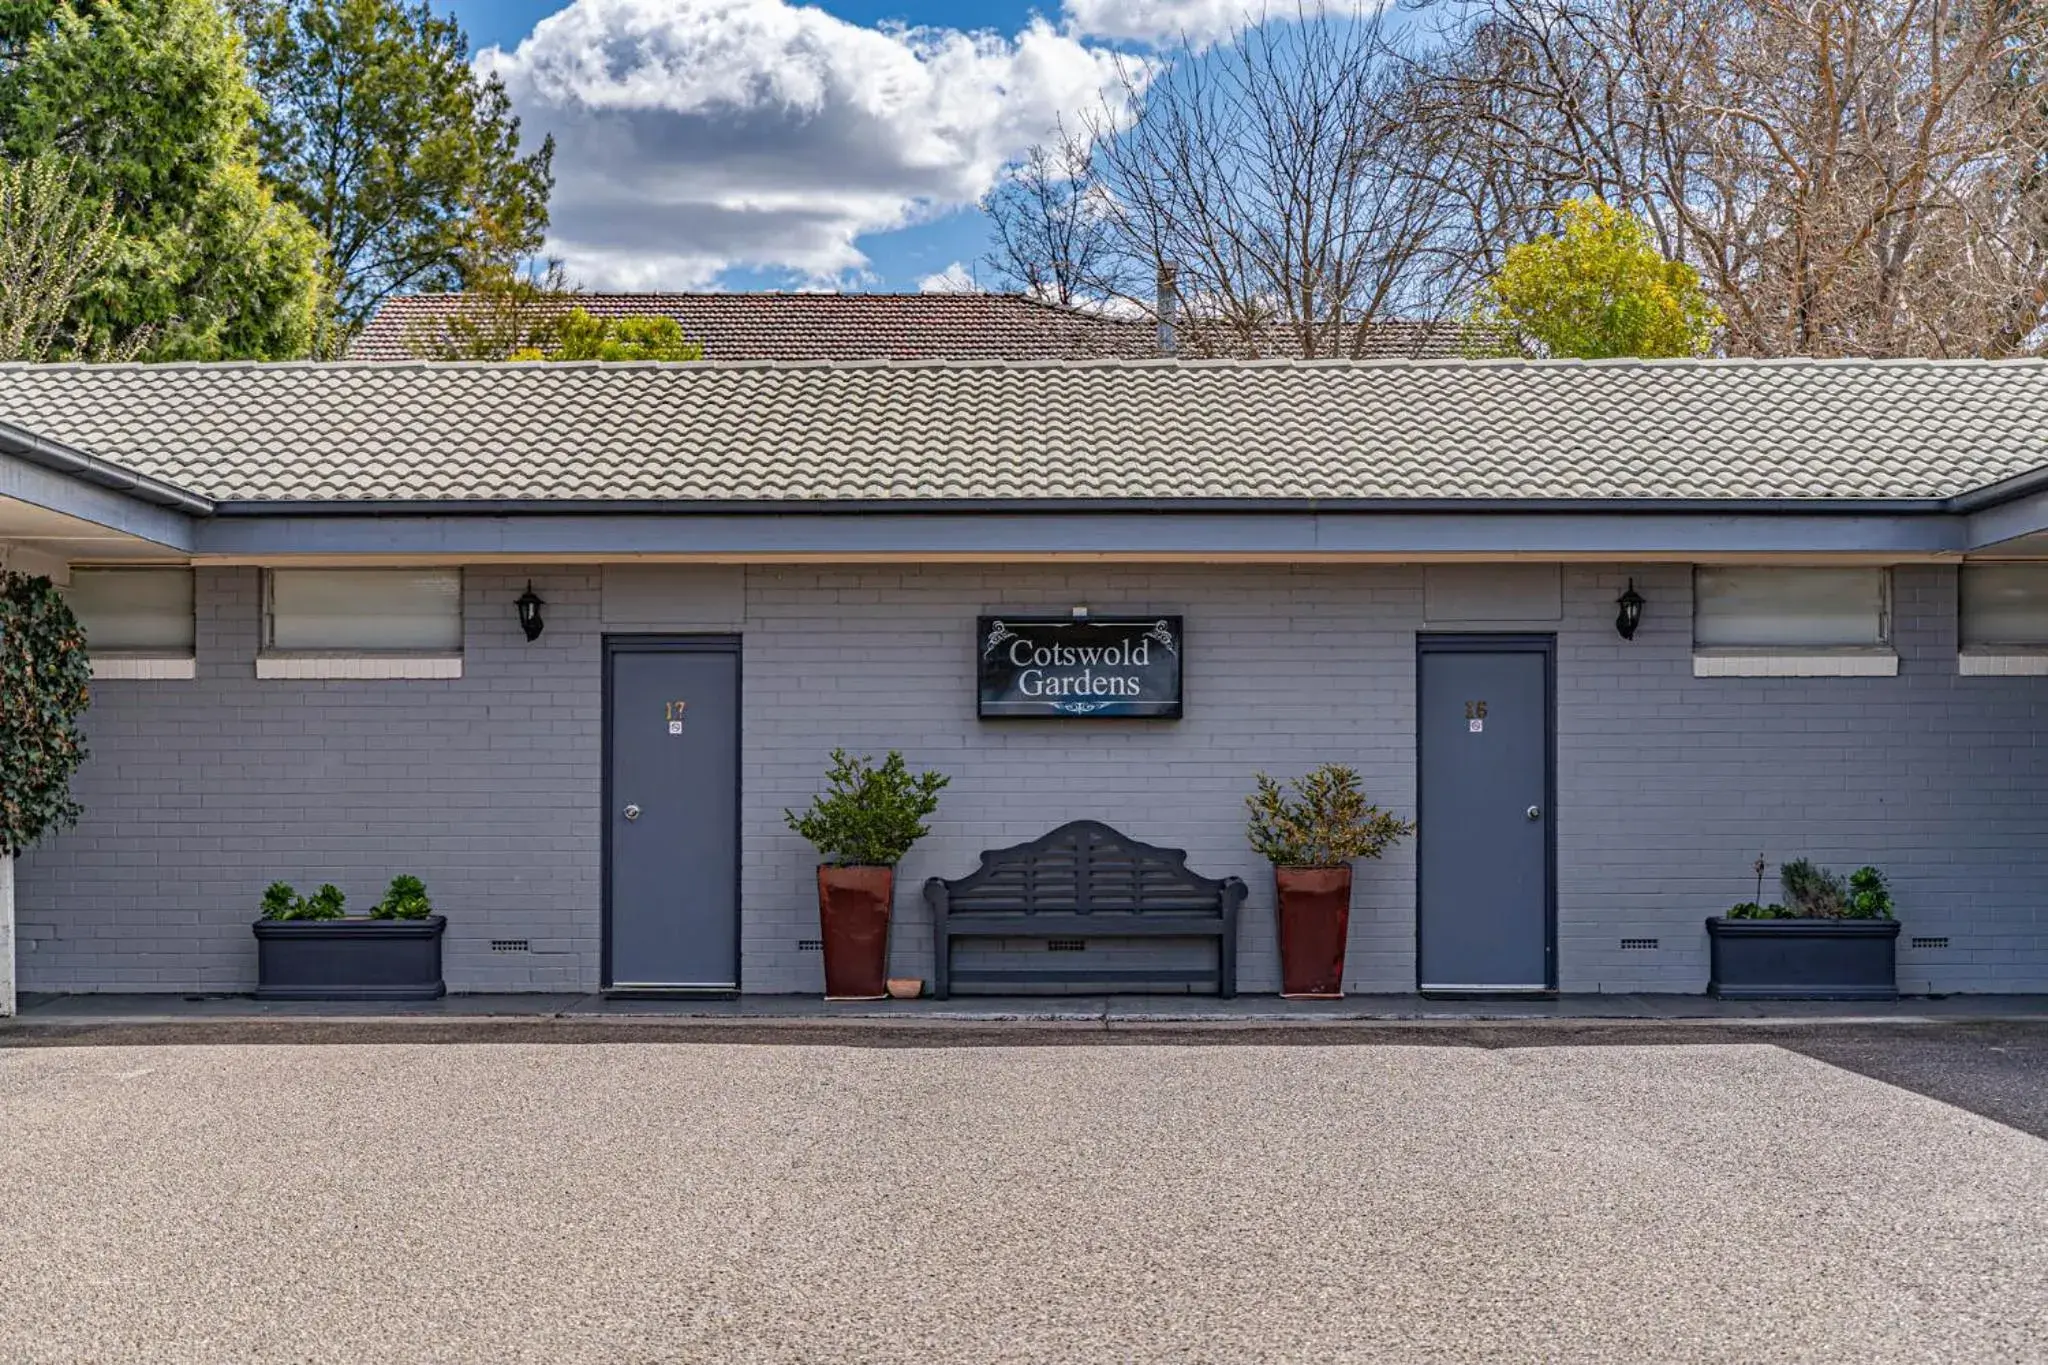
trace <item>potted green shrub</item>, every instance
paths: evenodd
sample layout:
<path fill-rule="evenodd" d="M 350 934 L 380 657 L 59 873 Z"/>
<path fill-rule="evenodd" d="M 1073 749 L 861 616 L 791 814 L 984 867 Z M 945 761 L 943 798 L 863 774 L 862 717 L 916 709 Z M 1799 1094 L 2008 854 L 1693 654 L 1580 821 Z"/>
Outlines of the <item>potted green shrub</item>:
<path fill-rule="evenodd" d="M 435 913 L 423 882 L 413 875 L 394 876 L 383 899 L 365 916 L 348 916 L 343 891 L 326 883 L 310 896 L 300 896 L 288 882 L 272 882 L 262 897 L 261 916 L 253 926 L 258 945 L 258 998 L 372 1000 L 431 999 L 446 994 L 442 968 L 442 942 L 447 919 Z"/>
<path fill-rule="evenodd" d="M 1395 840 L 1415 833 L 1415 825 L 1377 807 L 1366 798 L 1358 772 L 1342 765 L 1325 764 L 1284 786 L 1264 773 L 1256 774 L 1256 790 L 1247 800 L 1249 842 L 1274 866 L 1283 998 L 1341 998 L 1354 861 L 1380 857 Z"/>
<path fill-rule="evenodd" d="M 1706 919 L 1710 943 L 1709 993 L 1724 999 L 1896 1000 L 1896 944 L 1900 931 L 1887 878 L 1879 869 L 1865 865 L 1846 878 L 1801 858 L 1784 863 L 1779 871 L 1783 901 L 1761 904 L 1762 877 L 1767 863 L 1760 856 L 1752 867 L 1757 877 L 1757 899 L 1736 905 L 1725 915 Z"/>
<path fill-rule="evenodd" d="M 817 877 L 827 1000 L 872 1000 L 886 997 L 887 938 L 893 900 L 895 865 L 928 830 L 923 820 L 937 809 L 939 792 L 950 779 L 933 771 L 912 775 L 900 753 L 892 750 L 881 764 L 834 749 L 825 787 L 803 814 L 785 809 L 786 823 L 815 847 L 821 857 Z"/>

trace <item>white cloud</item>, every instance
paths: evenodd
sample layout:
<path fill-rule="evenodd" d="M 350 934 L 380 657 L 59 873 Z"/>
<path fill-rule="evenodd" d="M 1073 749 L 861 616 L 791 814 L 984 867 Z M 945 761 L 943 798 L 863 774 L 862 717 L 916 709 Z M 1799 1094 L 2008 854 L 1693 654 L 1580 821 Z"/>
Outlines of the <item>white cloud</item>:
<path fill-rule="evenodd" d="M 943 270 L 923 277 L 918 281 L 918 292 L 923 293 L 936 293 L 957 294 L 982 292 L 971 272 L 962 262 L 954 261 Z"/>
<path fill-rule="evenodd" d="M 1300 13 L 1316 13 L 1326 8 L 1326 0 L 1273 0 L 1270 4 L 1263 0 L 1065 0 L 1062 10 L 1068 32 L 1078 36 L 1134 42 L 1170 49 L 1185 41 L 1199 50 L 1231 34 L 1265 12 L 1288 19 Z"/>
<path fill-rule="evenodd" d="M 931 28 L 863 27 L 785 0 L 579 0 L 539 24 L 515 50 L 487 49 L 477 63 L 502 75 L 530 139 L 552 132 L 557 140 L 550 246 L 588 286 L 622 289 L 703 286 L 730 266 L 789 269 L 819 281 L 865 268 L 859 235 L 905 226 L 974 202 L 991 186 L 1005 162 L 1120 87 L 1117 55 L 1037 19 L 1014 37 Z"/>

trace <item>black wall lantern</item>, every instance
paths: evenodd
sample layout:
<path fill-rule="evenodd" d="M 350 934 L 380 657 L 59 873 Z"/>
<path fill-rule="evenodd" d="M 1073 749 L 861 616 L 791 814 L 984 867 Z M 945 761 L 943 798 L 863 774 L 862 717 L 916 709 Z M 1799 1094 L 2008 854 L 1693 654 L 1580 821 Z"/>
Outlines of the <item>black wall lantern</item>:
<path fill-rule="evenodd" d="M 526 590 L 515 602 L 519 622 L 528 642 L 537 641 L 544 629 L 542 610 L 545 601 L 538 596 L 529 580 Z"/>
<path fill-rule="evenodd" d="M 1618 610 L 1616 629 L 1623 640 L 1632 640 L 1637 632 L 1646 600 L 1635 590 L 1632 577 L 1625 591 L 1617 600 Z"/>

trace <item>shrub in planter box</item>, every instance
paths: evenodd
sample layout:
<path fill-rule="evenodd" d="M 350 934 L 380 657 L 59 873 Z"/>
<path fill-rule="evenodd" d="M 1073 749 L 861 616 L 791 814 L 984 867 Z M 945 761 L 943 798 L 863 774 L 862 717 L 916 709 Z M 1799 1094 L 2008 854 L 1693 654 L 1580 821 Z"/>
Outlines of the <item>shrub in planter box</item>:
<path fill-rule="evenodd" d="M 1725 915 L 1707 919 L 1711 957 L 1709 993 L 1721 999 L 1896 1000 L 1896 943 L 1901 927 L 1893 916 L 1893 902 L 1884 874 L 1873 866 L 1860 868 L 1846 879 L 1800 858 L 1781 866 L 1782 903 L 1744 902 Z M 1760 892 L 1764 860 L 1756 863 Z"/>
<path fill-rule="evenodd" d="M 1341 998 L 1352 887 L 1352 863 L 1360 858 L 1378 858 L 1393 841 L 1413 833 L 1416 826 L 1368 802 L 1356 770 L 1327 763 L 1284 787 L 1266 774 L 1257 774 L 1255 794 L 1247 798 L 1249 842 L 1274 865 L 1283 998 Z"/>
<path fill-rule="evenodd" d="M 887 997 L 887 940 L 893 900 L 895 865 L 928 830 L 923 820 L 937 809 L 939 792 L 950 780 L 938 772 L 911 774 L 901 753 L 892 750 L 881 764 L 834 749 L 825 790 L 802 815 L 785 809 L 786 824 L 819 850 L 817 878 L 827 1000 L 873 1000 Z"/>
<path fill-rule="evenodd" d="M 434 913 L 424 886 L 416 876 L 395 876 L 385 896 L 366 917 L 348 917 L 343 892 L 325 883 L 311 897 L 302 897 L 287 883 L 275 882 L 264 893 L 261 918 L 252 926 L 258 945 L 258 997 L 269 999 L 390 1000 L 431 999 L 446 994 L 442 971 L 442 941 L 447 919 Z"/>

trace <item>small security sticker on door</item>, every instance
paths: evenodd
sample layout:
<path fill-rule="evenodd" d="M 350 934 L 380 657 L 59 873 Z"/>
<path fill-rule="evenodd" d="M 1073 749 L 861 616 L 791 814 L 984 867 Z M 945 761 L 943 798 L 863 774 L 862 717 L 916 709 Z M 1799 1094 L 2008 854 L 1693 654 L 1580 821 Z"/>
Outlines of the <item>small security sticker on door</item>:
<path fill-rule="evenodd" d="M 672 720 L 667 722 L 667 732 L 671 735 L 679 735 L 683 733 L 683 722 L 679 720 Z"/>
<path fill-rule="evenodd" d="M 1468 733 L 1483 733 L 1485 721 L 1480 718 L 1473 718 L 1468 721 Z"/>

